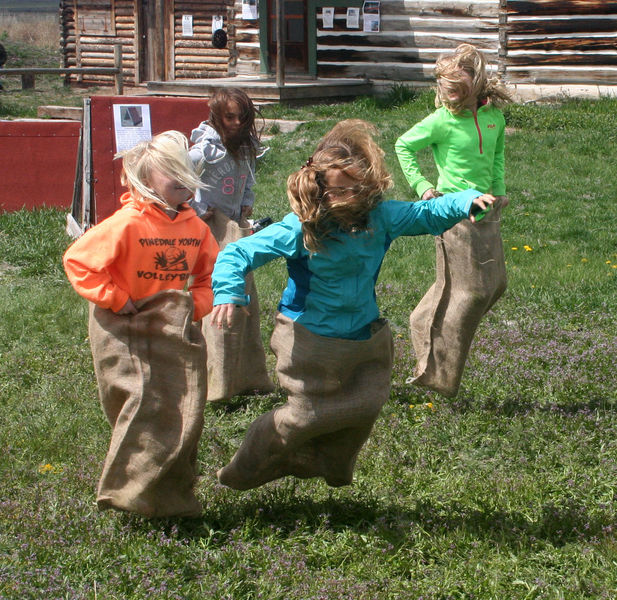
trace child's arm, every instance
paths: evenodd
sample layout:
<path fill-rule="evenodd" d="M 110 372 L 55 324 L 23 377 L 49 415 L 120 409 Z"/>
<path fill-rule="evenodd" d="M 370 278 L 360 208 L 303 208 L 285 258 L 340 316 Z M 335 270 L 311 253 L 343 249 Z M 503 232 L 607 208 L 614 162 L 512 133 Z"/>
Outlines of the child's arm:
<path fill-rule="evenodd" d="M 199 255 L 192 273 L 193 279 L 191 286 L 189 288 L 193 298 L 194 308 L 193 320 L 198 321 L 204 316 L 211 312 L 213 304 L 212 273 L 214 265 L 219 249 L 218 244 L 215 239 L 209 228 L 200 247 Z"/>
<path fill-rule="evenodd" d="M 129 293 L 120 287 L 113 281 L 108 267 L 113 264 L 122 250 L 124 229 L 116 225 L 114 219 L 112 216 L 88 231 L 71 245 L 64 254 L 63 261 L 65 271 L 70 282 L 78 294 L 102 308 L 109 309 L 117 313 L 126 309 L 130 300 Z M 128 312 L 121 314 L 133 314 Z"/>
<path fill-rule="evenodd" d="M 246 180 L 241 203 L 241 217 L 247 218 L 252 215 L 255 196 L 252 188 L 255 182 L 255 175 L 254 175 L 256 164 L 253 160 L 251 164 L 250 174 Z"/>
<path fill-rule="evenodd" d="M 203 176 L 205 171 L 209 168 L 210 163 L 215 162 L 225 155 L 224 149 L 222 149 L 220 144 L 216 144 L 208 138 L 204 138 L 203 140 L 189 149 L 189 156 L 197 174 L 203 182 L 205 178 Z M 213 208 L 208 205 L 205 191 L 203 188 L 198 190 L 194 197 L 190 202 L 191 206 L 202 220 L 207 221 L 213 214 Z"/>
<path fill-rule="evenodd" d="M 395 150 L 400 164 L 404 174 L 411 188 L 415 190 L 419 197 L 424 199 L 425 193 L 430 190 L 434 190 L 434 185 L 422 176 L 417 159 L 417 152 L 423 148 L 435 143 L 439 140 L 439 136 L 435 114 L 434 113 L 415 125 L 407 132 L 398 138 L 395 144 Z"/>
<path fill-rule="evenodd" d="M 500 130 L 499 134 L 496 140 L 495 149 L 495 153 L 493 162 L 492 185 L 492 193 L 496 196 L 505 196 L 506 192 L 505 179 L 505 120 L 501 114 L 502 122 L 499 124 Z"/>
<path fill-rule="evenodd" d="M 508 200 L 506 196 L 505 175 L 505 120 L 502 115 L 503 123 L 502 121 L 499 135 L 496 141 L 494 162 L 493 165 L 492 192 L 500 203 L 501 207 L 504 208 L 508 205 Z"/>
<path fill-rule="evenodd" d="M 465 191 L 445 194 L 438 199 L 433 199 L 411 203 L 407 202 L 391 201 L 384 203 L 385 213 L 388 220 L 387 228 L 393 239 L 403 235 L 408 236 L 426 234 L 439 235 L 449 229 L 462 220 L 469 217 L 475 222 L 475 218 L 470 215 L 472 203 L 483 209 L 494 201 L 494 197 L 488 194 L 483 195 L 474 189 Z"/>
<path fill-rule="evenodd" d="M 270 225 L 266 228 L 254 234 L 227 245 L 218 255 L 213 272 L 214 305 L 228 305 L 247 306 L 251 300 L 245 293 L 245 274 L 277 258 L 292 258 L 297 256 L 302 246 L 302 238 L 301 225 L 295 215 L 288 215 L 283 221 Z"/>

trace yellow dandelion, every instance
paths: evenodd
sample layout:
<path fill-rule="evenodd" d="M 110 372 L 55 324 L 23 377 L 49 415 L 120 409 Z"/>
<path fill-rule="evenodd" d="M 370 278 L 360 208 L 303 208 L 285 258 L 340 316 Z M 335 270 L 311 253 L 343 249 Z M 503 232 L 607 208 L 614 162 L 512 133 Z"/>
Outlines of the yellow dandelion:
<path fill-rule="evenodd" d="M 53 464 L 47 463 L 43 465 L 39 465 L 38 472 L 42 474 L 54 473 L 58 473 L 62 472 L 62 467 L 51 465 Z"/>
<path fill-rule="evenodd" d="M 569 267 L 572 267 L 572 264 L 568 264 L 565 266 Z"/>
<path fill-rule="evenodd" d="M 510 249 L 514 251 L 518 250 L 518 247 L 513 247 Z"/>
<path fill-rule="evenodd" d="M 413 409 L 415 405 L 413 404 L 409 404 L 409 408 L 412 409 Z"/>
<path fill-rule="evenodd" d="M 611 268 L 616 269 L 617 267 L 617 265 L 611 265 Z"/>
<path fill-rule="evenodd" d="M 582 258 L 581 261 L 581 262 L 585 263 L 588 262 L 588 259 L 586 258 Z"/>
<path fill-rule="evenodd" d="M 606 260 L 605 263 L 607 264 L 611 264 L 611 261 L 610 260 Z"/>
<path fill-rule="evenodd" d="M 528 245 L 525 245 L 524 247 L 525 251 L 529 252 L 532 251 L 532 247 Z"/>
<path fill-rule="evenodd" d="M 425 406 L 430 409 L 433 410 L 434 408 L 434 406 L 432 402 L 427 402 Z"/>

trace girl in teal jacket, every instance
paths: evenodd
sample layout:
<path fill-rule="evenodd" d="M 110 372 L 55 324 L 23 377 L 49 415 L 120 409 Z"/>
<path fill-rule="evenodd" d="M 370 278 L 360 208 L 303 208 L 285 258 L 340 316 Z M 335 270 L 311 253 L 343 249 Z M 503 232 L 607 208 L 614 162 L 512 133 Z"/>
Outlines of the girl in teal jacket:
<path fill-rule="evenodd" d="M 437 200 L 415 203 L 382 201 L 382 195 L 391 183 L 380 149 L 371 137 L 372 127 L 364 121 L 352 120 L 339 123 L 322 141 L 305 166 L 288 178 L 288 195 L 293 213 L 251 236 L 227 245 L 220 253 L 213 273 L 214 305 L 212 323 L 220 327 L 231 326 L 237 310 L 249 302 L 244 290 L 244 276 L 250 271 L 276 258 L 286 258 L 289 277 L 280 305 L 271 345 L 277 357 L 277 376 L 288 394 L 288 403 L 258 418 L 251 426 L 242 445 L 230 463 L 218 472 L 219 482 L 237 489 L 249 489 L 281 476 L 324 477 L 329 486 L 350 484 L 356 457 L 389 394 L 392 359 L 392 340 L 386 321 L 380 320 L 374 289 L 384 256 L 392 241 L 401 235 L 439 234 L 470 215 L 472 205 L 480 209 L 492 204 L 494 197 L 472 190 L 449 194 Z"/>
<path fill-rule="evenodd" d="M 425 386 L 448 396 L 456 395 L 471 342 L 481 318 L 506 289 L 505 262 L 499 226 L 501 210 L 507 203 L 504 179 L 504 148 L 505 120 L 499 107 L 510 99 L 507 91 L 494 80 L 487 77 L 484 56 L 469 44 L 461 44 L 453 54 L 441 57 L 436 66 L 437 85 L 436 111 L 414 126 L 397 140 L 395 147 L 401 166 L 410 186 L 423 201 L 445 194 L 471 188 L 496 196 L 496 206 L 477 227 L 462 223 L 436 239 L 437 260 L 436 281 L 410 316 L 411 337 L 417 360 L 414 383 Z M 436 187 L 423 176 L 419 168 L 416 152 L 430 145 L 439 175 Z"/>

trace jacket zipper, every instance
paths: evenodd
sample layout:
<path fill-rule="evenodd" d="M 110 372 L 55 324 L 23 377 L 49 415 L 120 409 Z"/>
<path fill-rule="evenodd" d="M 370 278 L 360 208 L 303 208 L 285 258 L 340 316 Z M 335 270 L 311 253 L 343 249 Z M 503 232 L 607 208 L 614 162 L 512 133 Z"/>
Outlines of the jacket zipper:
<path fill-rule="evenodd" d="M 483 155 L 483 143 L 481 131 L 478 121 L 477 116 L 477 112 L 473 112 L 474 120 L 478 134 L 479 142 L 479 153 Z"/>

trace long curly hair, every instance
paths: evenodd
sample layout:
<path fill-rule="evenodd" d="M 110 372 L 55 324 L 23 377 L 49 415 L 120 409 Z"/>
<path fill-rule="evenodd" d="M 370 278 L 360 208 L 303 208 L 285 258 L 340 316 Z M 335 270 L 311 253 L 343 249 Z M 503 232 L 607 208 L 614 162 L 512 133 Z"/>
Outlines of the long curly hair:
<path fill-rule="evenodd" d="M 369 214 L 383 198 L 383 194 L 393 183 L 384 161 L 384 153 L 372 137 L 376 132 L 375 127 L 366 121 L 355 119 L 340 121 L 330 132 L 323 137 L 314 154 L 300 170 L 290 175 L 287 181 L 287 193 L 291 208 L 302 223 L 303 241 L 308 252 L 317 252 L 323 249 L 323 242 L 337 231 L 352 232 L 368 231 L 370 227 Z M 351 189 L 352 193 L 329 197 L 326 182 L 326 172 L 330 170 L 340 170 L 357 182 Z"/>
<path fill-rule="evenodd" d="M 246 153 L 254 160 L 256 153 L 256 148 L 259 143 L 259 134 L 256 127 L 256 117 L 262 115 L 251 99 L 244 91 L 238 88 L 218 88 L 209 100 L 210 115 L 209 123 L 218 133 L 224 146 L 232 157 L 239 159 Z M 239 131 L 233 135 L 225 129 L 223 122 L 223 116 L 230 101 L 237 103 L 241 114 L 241 126 Z"/>
<path fill-rule="evenodd" d="M 485 55 L 472 45 L 465 43 L 459 45 L 453 53 L 440 56 L 436 63 L 435 70 L 438 85 L 435 100 L 436 107 L 444 106 L 453 113 L 458 114 L 465 110 L 465 100 L 472 96 L 476 97 L 480 102 L 487 101 L 499 108 L 512 101 L 512 97 L 497 76 L 489 77 L 487 73 Z M 453 102 L 448 99 L 441 86 L 442 82 L 447 82 L 450 89 L 458 93 L 459 101 Z M 467 86 L 467 81 L 460 76 L 463 71 L 471 77 L 471 91 Z"/>
<path fill-rule="evenodd" d="M 131 192 L 135 199 L 149 203 L 156 203 L 165 208 L 170 208 L 165 199 L 160 197 L 150 186 L 150 176 L 153 171 L 157 171 L 179 183 L 194 194 L 196 190 L 201 184 L 200 179 L 196 174 L 188 152 L 188 141 L 185 135 L 179 131 L 169 130 L 154 136 L 152 140 L 139 143 L 129 150 L 117 154 L 114 158 L 122 158 L 122 166 L 121 181 Z"/>

